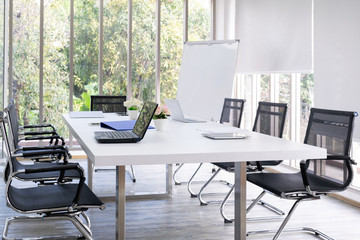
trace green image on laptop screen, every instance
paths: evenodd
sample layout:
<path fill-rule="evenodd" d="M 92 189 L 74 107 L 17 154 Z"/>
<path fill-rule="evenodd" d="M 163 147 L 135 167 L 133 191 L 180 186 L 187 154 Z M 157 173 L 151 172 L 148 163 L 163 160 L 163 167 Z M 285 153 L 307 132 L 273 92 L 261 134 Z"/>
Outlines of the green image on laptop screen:
<path fill-rule="evenodd" d="M 155 111 L 157 107 L 157 104 L 152 102 L 145 102 L 138 118 L 134 126 L 133 131 L 134 133 L 140 137 L 141 140 L 143 138 L 148 127 L 151 121 Z"/>

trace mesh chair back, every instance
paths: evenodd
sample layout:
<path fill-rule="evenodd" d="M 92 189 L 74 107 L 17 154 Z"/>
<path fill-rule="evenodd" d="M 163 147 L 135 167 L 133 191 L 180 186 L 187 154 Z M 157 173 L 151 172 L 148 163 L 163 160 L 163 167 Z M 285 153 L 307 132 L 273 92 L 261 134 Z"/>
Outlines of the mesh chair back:
<path fill-rule="evenodd" d="M 352 138 L 353 124 L 355 114 L 354 112 L 340 111 L 312 108 L 311 111 L 308 125 L 305 138 L 304 143 L 325 148 L 326 148 L 329 160 L 326 161 L 322 160 L 307 160 L 308 167 L 307 172 L 328 180 L 332 180 L 337 183 L 343 188 L 349 185 L 352 179 L 352 170 L 350 158 L 343 158 L 350 156 L 350 151 Z"/>
<path fill-rule="evenodd" d="M 19 141 L 19 133 L 18 135 L 19 128 L 19 124 L 16 111 L 15 106 L 14 104 L 9 104 L 5 110 L 9 124 L 10 132 L 9 138 L 11 139 L 14 148 L 18 147 L 17 146 Z"/>
<path fill-rule="evenodd" d="M 259 103 L 253 129 L 253 131 L 277 137 L 282 138 L 286 115 L 287 109 L 287 104 L 282 103 L 260 102 Z"/>
<path fill-rule="evenodd" d="M 243 99 L 239 99 L 225 98 L 221 116 L 220 121 L 220 123 L 228 123 L 235 127 L 240 127 L 241 119 L 242 117 L 245 100 Z"/>
<path fill-rule="evenodd" d="M 125 108 L 124 103 L 126 100 L 126 96 L 91 96 L 91 111 L 96 111 L 111 112 L 126 113 L 126 106 Z"/>
<path fill-rule="evenodd" d="M 285 122 L 287 109 L 287 104 L 283 103 L 259 102 L 256 116 L 253 128 L 253 131 L 277 137 L 282 138 L 284 126 L 285 126 Z M 260 161 L 261 165 L 266 166 L 264 165 L 271 166 L 277 165 L 283 161 L 280 160 L 278 161 Z M 251 161 L 250 165 L 255 165 L 257 164 Z"/>

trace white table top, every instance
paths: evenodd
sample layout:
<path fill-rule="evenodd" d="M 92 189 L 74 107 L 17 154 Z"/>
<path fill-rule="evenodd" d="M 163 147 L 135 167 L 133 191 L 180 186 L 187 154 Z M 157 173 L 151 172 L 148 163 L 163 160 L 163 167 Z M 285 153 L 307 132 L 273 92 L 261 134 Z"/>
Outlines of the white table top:
<path fill-rule="evenodd" d="M 104 118 L 70 118 L 68 114 L 63 114 L 63 118 L 68 127 L 87 155 L 89 160 L 96 166 L 135 165 L 160 164 L 210 162 L 245 161 L 268 160 L 288 160 L 314 158 L 326 158 L 326 149 L 324 149 L 273 137 L 212 122 L 200 123 L 184 123 L 168 120 L 167 125 L 163 131 L 157 131 L 151 128 L 147 131 L 143 140 L 137 143 L 101 144 L 97 143 L 94 137 L 94 131 L 107 131 L 99 126 L 90 126 L 89 123 L 94 123 L 104 121 L 112 121 L 127 120 L 129 117 L 124 117 L 111 113 L 106 113 Z M 247 139 L 229 140 L 213 140 L 203 137 L 201 134 L 207 131 L 218 132 L 240 132 L 249 136 Z"/>

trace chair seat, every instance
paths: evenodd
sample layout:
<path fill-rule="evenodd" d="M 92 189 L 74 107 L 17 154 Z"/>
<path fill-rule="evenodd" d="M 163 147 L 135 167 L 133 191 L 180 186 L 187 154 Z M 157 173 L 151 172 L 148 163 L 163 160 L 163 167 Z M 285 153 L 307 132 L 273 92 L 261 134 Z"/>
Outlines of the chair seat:
<path fill-rule="evenodd" d="M 284 194 L 296 192 L 300 192 L 307 193 L 303 183 L 302 177 L 300 172 L 296 173 L 263 173 L 247 174 L 247 180 L 252 183 L 280 197 Z M 308 174 L 311 190 L 319 193 L 328 192 L 339 191 L 343 190 L 343 184 L 335 182 L 334 180 L 326 179 L 312 174 Z"/>
<path fill-rule="evenodd" d="M 71 207 L 76 193 L 78 185 L 76 184 L 62 184 L 60 185 L 49 185 L 26 188 L 20 189 L 10 186 L 8 194 L 10 202 L 15 208 L 19 210 L 24 212 L 31 211 L 46 213 L 61 211 L 67 210 L 70 205 Z M 81 190 L 79 199 L 78 204 L 77 210 L 81 210 L 86 209 L 92 207 L 97 207 L 102 208 L 103 204 L 94 193 L 90 190 L 86 184 L 84 184 Z"/>

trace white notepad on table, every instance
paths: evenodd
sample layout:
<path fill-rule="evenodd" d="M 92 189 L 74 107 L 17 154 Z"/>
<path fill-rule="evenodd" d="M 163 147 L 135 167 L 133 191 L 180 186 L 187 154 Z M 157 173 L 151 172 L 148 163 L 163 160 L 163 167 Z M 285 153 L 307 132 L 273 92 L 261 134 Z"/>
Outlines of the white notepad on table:
<path fill-rule="evenodd" d="M 70 112 L 70 117 L 73 118 L 104 118 L 104 115 L 102 111 L 73 111 L 75 112 Z"/>

